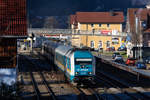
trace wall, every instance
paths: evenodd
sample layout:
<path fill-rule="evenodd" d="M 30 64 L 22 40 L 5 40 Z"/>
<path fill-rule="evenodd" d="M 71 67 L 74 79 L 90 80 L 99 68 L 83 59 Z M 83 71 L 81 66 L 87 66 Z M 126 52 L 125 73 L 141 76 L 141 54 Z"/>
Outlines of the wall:
<path fill-rule="evenodd" d="M 94 41 L 94 48 L 97 49 L 98 49 L 98 45 L 99 41 L 102 41 L 102 47 L 105 51 L 107 47 L 106 46 L 106 42 L 109 41 L 110 41 L 110 47 L 112 47 L 112 46 L 116 48 L 114 49 L 119 49 L 117 48 L 121 46 L 121 37 L 115 37 L 118 38 L 118 44 L 112 44 L 112 36 L 108 36 L 96 35 L 73 35 L 72 41 L 72 45 L 76 45 L 78 42 L 78 46 L 83 45 L 84 46 L 91 47 L 91 41 Z M 75 37 L 77 38 L 74 38 Z"/>
<path fill-rule="evenodd" d="M 16 61 L 17 57 L 16 59 L 17 51 L 17 39 L 13 38 L 1 38 L 0 41 L 0 68 L 15 68 L 17 63 Z"/>
<path fill-rule="evenodd" d="M 118 30 L 118 32 L 122 32 L 122 24 L 109 24 L 109 27 L 107 27 L 107 24 L 101 24 L 101 26 L 98 25 L 100 24 L 93 24 L 93 28 L 91 25 L 92 24 L 80 24 L 80 30 L 93 30 L 91 29 L 100 30 Z"/>

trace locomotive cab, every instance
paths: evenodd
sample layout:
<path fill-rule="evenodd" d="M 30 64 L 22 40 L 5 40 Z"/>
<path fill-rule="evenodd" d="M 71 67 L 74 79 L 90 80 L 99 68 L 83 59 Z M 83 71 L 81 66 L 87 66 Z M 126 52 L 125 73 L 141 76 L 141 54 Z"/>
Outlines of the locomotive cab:
<path fill-rule="evenodd" d="M 95 60 L 92 54 L 88 51 L 76 51 L 74 54 L 74 60 L 75 64 L 74 62 L 75 68 L 75 76 L 74 81 L 90 80 L 92 80 L 94 75 L 95 75 Z"/>

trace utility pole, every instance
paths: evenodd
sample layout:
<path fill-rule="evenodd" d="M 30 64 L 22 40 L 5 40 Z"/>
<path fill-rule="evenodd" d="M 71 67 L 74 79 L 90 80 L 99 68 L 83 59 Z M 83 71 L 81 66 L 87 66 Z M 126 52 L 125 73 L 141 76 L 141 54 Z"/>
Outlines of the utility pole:
<path fill-rule="evenodd" d="M 142 58 L 142 36 L 141 38 L 142 33 L 141 24 L 141 20 L 139 23 L 139 33 L 140 39 L 139 40 L 140 48 L 139 53 L 140 51 L 140 58 L 139 58 L 141 62 Z"/>
<path fill-rule="evenodd" d="M 140 17 L 136 15 L 138 14 L 135 13 L 135 26 L 136 40 L 136 46 L 138 51 L 136 53 L 136 58 L 137 56 L 140 61 L 143 59 L 141 59 L 142 55 L 142 44 L 141 40 L 142 42 L 141 38 L 142 40 L 141 35 L 141 24 Z M 137 53 L 138 53 L 138 54 L 137 55 Z"/>

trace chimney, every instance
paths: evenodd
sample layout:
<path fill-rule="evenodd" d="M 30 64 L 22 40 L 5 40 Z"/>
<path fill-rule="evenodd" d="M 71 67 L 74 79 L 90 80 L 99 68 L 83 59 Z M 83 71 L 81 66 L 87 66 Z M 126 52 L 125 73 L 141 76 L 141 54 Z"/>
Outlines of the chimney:
<path fill-rule="evenodd" d="M 115 16 L 115 14 L 113 10 L 110 11 L 110 16 Z"/>

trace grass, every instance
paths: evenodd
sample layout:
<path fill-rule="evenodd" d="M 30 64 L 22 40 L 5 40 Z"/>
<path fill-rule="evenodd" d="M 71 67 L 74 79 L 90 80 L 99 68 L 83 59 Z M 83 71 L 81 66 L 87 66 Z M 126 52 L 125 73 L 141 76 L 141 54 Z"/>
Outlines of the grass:
<path fill-rule="evenodd" d="M 122 57 L 127 59 L 127 55 L 126 51 L 122 51 L 121 53 L 120 51 L 120 55 L 122 55 Z"/>
<path fill-rule="evenodd" d="M 115 52 L 119 52 L 120 54 L 120 56 L 121 54 L 124 59 L 127 59 L 127 56 L 126 51 L 106 51 L 102 52 L 99 52 L 99 53 L 103 55 L 112 56 L 113 53 Z M 94 51 L 94 52 L 91 53 L 94 55 L 98 55 L 98 52 Z"/>

